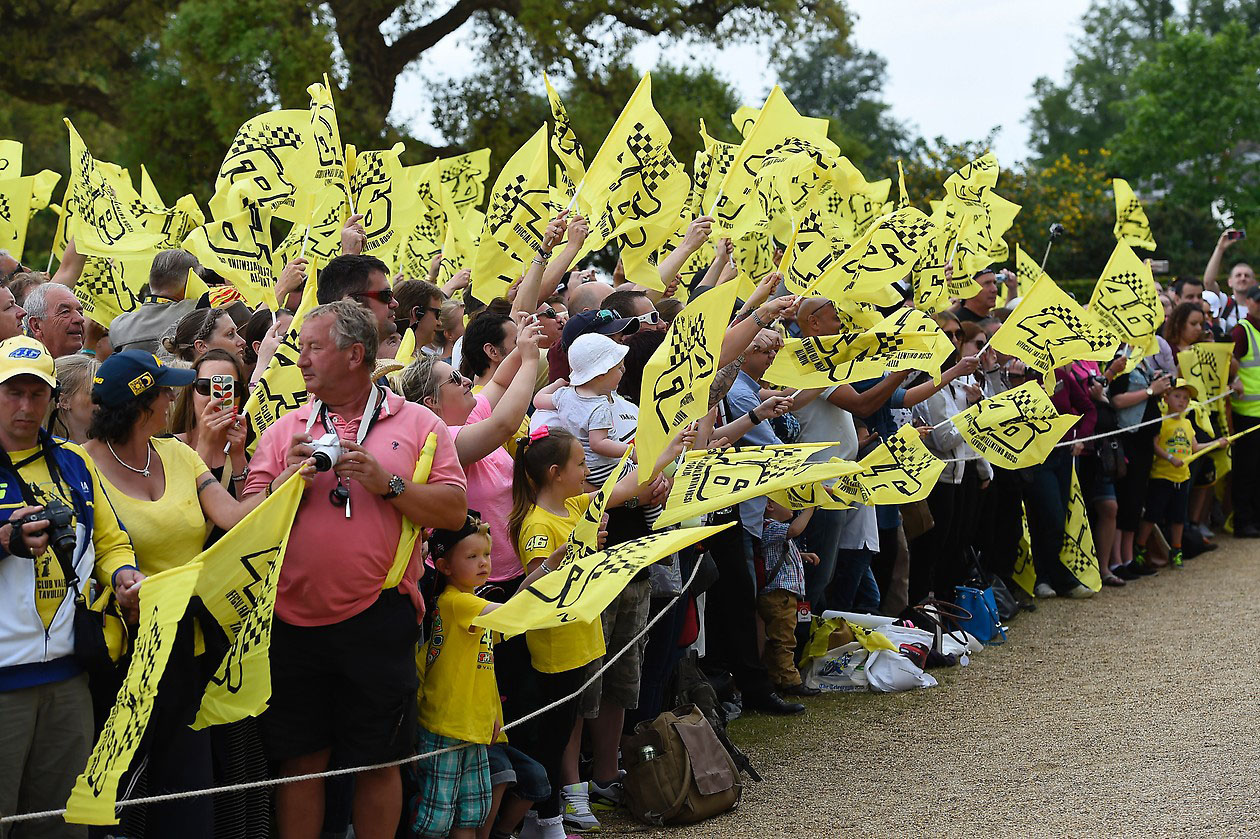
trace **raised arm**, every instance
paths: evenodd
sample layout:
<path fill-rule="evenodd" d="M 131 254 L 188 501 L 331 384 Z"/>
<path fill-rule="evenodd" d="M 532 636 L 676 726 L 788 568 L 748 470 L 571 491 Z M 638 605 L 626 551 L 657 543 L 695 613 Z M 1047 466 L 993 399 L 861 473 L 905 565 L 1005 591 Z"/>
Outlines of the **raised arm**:
<path fill-rule="evenodd" d="M 514 377 L 495 405 L 490 416 L 484 420 L 464 426 L 455 437 L 455 444 L 461 466 L 467 466 L 485 457 L 505 444 L 518 428 L 529 406 L 537 376 L 539 360 L 538 343 L 542 328 L 535 323 L 523 327 L 517 341 L 517 348 L 521 361 Z"/>
<path fill-rule="evenodd" d="M 516 291 L 511 313 L 522 312 L 533 313 L 538 305 L 543 274 L 555 245 L 563 238 L 567 224 L 567 209 L 549 223 L 543 237 L 542 245 L 538 253 L 532 260 Z"/>
<path fill-rule="evenodd" d="M 688 258 L 705 244 L 709 237 L 713 221 L 710 216 L 700 216 L 690 223 L 683 240 L 658 266 L 659 274 L 665 286 L 676 279 L 677 275 Z M 654 303 L 660 299 L 661 292 L 648 291 Z"/>
<path fill-rule="evenodd" d="M 1225 251 L 1236 241 L 1229 236 L 1235 231 L 1231 229 L 1222 232 L 1206 266 L 1203 276 L 1204 287 L 1212 291 L 1220 291 L 1218 279 Z"/>

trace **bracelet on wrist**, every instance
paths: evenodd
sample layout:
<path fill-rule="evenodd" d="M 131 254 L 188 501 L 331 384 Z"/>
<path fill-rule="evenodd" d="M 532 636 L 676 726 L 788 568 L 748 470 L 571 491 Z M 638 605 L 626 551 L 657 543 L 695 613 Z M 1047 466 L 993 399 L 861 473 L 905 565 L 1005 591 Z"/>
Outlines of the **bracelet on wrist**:
<path fill-rule="evenodd" d="M 753 425 L 757 425 L 764 421 L 755 414 L 755 409 L 748 411 L 747 415 Z"/>
<path fill-rule="evenodd" d="M 769 328 L 769 325 L 761 319 L 756 309 L 751 311 L 751 316 L 755 324 L 759 327 L 763 329 Z"/>

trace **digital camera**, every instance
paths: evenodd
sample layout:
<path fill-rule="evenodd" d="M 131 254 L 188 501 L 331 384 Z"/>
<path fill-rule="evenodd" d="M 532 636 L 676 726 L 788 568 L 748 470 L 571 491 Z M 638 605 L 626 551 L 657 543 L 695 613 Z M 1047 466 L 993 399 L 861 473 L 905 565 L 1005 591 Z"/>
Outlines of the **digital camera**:
<path fill-rule="evenodd" d="M 329 471 L 339 460 L 343 453 L 340 437 L 334 432 L 327 432 L 326 434 L 315 440 L 311 444 L 313 450 L 311 455 L 316 471 L 321 472 Z"/>
<path fill-rule="evenodd" d="M 72 508 L 54 496 L 50 496 L 41 512 L 32 513 L 20 519 L 11 519 L 10 523 L 15 534 L 22 533 L 24 537 L 38 534 L 28 534 L 21 530 L 22 526 L 29 523 L 44 521 L 48 522 L 47 533 L 49 537 L 49 544 L 60 561 L 66 564 L 72 563 L 76 544 L 76 538 Z"/>

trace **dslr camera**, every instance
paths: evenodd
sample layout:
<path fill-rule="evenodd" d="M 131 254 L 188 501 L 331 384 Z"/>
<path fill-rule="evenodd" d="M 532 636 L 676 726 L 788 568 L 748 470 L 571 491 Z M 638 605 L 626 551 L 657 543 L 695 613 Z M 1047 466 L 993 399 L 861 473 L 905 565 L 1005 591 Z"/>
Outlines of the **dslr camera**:
<path fill-rule="evenodd" d="M 343 453 L 340 438 L 335 432 L 328 432 L 311 443 L 313 451 L 311 455 L 316 471 L 321 472 L 329 471 L 339 460 Z"/>
<path fill-rule="evenodd" d="M 44 505 L 43 511 L 31 513 L 21 518 L 9 519 L 13 534 L 10 538 L 10 553 L 18 556 L 34 557 L 25 538 L 36 534 L 28 534 L 23 529 L 23 525 L 36 522 L 48 521 L 48 525 L 43 532 L 47 532 L 50 546 L 60 561 L 67 565 L 72 563 L 77 540 L 76 538 L 72 508 L 54 496 L 50 496 Z"/>

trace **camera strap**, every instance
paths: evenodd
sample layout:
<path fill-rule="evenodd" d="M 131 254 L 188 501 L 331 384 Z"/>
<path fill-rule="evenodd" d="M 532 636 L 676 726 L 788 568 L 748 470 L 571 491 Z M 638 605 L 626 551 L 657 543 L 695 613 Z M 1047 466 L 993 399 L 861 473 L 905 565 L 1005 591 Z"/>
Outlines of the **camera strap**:
<path fill-rule="evenodd" d="M 54 449 L 55 445 L 50 434 L 41 428 L 39 432 L 39 445 L 38 450 L 15 464 L 7 450 L 0 447 L 0 468 L 12 473 L 27 506 L 39 506 L 40 502 L 36 497 L 32 486 L 20 474 L 20 468 L 42 458 L 52 480 L 78 515 L 82 515 L 79 504 L 74 496 L 63 483 L 60 469 L 57 463 Z M 76 602 L 83 597 L 79 587 L 80 579 L 72 564 L 63 562 L 57 552 L 52 551 L 61 566 L 67 587 L 67 592 L 72 593 Z"/>
<path fill-rule="evenodd" d="M 385 391 L 380 385 L 374 385 L 368 398 L 355 442 L 361 446 L 378 419 L 385 402 Z M 312 405 L 312 409 L 306 425 L 306 433 L 310 433 L 316 421 L 320 422 L 325 431 L 329 433 L 336 433 L 329 421 L 327 406 L 320 400 L 316 399 Z"/>

